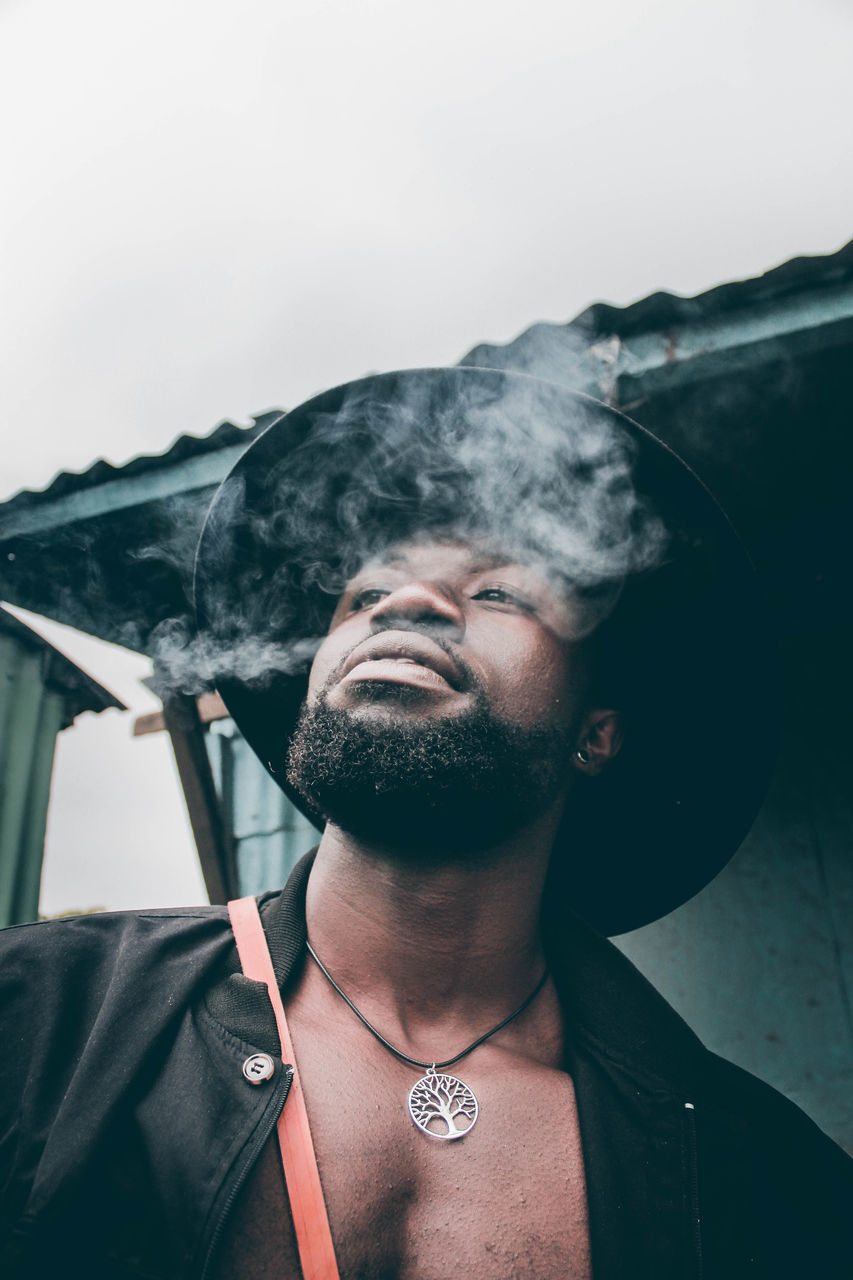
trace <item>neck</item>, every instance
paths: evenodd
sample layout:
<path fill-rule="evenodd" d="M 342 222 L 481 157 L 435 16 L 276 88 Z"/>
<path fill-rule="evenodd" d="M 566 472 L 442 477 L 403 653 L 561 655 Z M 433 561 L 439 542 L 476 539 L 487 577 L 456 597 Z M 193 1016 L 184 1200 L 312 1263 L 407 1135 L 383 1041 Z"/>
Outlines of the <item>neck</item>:
<path fill-rule="evenodd" d="M 334 978 L 368 1017 L 374 1016 L 388 1032 L 412 1043 L 429 1039 L 431 1028 L 478 1028 L 509 1013 L 531 991 L 543 972 L 544 960 L 539 923 L 542 890 L 559 815 L 556 808 L 496 848 L 452 859 L 433 855 L 414 858 L 355 838 L 329 823 L 322 839 L 308 886 L 306 910 L 310 942 Z"/>

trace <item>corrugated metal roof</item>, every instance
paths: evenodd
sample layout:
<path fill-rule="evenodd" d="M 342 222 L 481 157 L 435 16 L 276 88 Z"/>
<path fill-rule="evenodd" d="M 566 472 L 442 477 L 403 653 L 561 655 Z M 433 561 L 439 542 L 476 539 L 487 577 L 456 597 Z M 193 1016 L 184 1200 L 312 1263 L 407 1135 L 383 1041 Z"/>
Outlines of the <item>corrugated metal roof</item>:
<path fill-rule="evenodd" d="M 625 337 L 638 332 L 706 320 L 741 309 L 777 301 L 803 291 L 846 284 L 853 281 L 853 240 L 832 255 L 797 257 L 756 277 L 721 284 L 692 297 L 684 297 L 664 291 L 657 292 L 622 309 L 600 302 L 585 310 L 573 323 L 581 324 L 591 316 L 591 327 L 600 332 L 613 332 Z"/>
<path fill-rule="evenodd" d="M 179 435 L 163 453 L 139 455 L 122 465 L 115 465 L 99 458 L 82 472 L 60 471 L 45 488 L 39 490 L 23 489 L 0 505 L 0 509 L 17 511 L 36 503 L 54 499 L 108 483 L 118 478 L 126 479 L 147 474 L 163 467 L 235 446 L 246 446 L 280 414 L 281 410 L 271 410 L 255 418 L 251 427 L 240 427 L 228 421 L 221 422 L 209 435 L 199 436 L 188 434 Z"/>
<path fill-rule="evenodd" d="M 692 297 L 684 297 L 661 290 L 623 308 L 604 303 L 594 303 L 565 325 L 543 323 L 532 326 L 508 344 L 479 344 L 463 357 L 460 364 L 473 365 L 486 362 L 485 357 L 500 350 L 508 351 L 532 332 L 551 329 L 573 329 L 592 338 L 614 334 L 623 340 L 640 333 L 671 330 L 757 307 L 780 303 L 787 298 L 814 290 L 825 290 L 853 283 L 853 240 L 833 254 L 797 257 L 754 278 L 724 283 Z"/>
<path fill-rule="evenodd" d="M 661 290 L 622 308 L 603 302 L 592 304 L 567 324 L 536 323 L 507 344 L 477 344 L 458 362 L 463 365 L 494 364 L 512 368 L 513 355 L 550 332 L 555 336 L 568 329 L 592 343 L 601 338 L 615 336 L 622 340 L 641 334 L 675 330 L 767 304 L 778 304 L 786 298 L 819 289 L 824 290 L 853 284 L 853 240 L 832 255 L 799 256 L 754 278 L 725 283 L 692 297 L 684 297 Z M 283 411 L 275 408 L 256 417 L 251 427 L 243 428 L 225 420 L 206 436 L 182 434 L 162 453 L 141 455 L 118 467 L 100 458 L 83 472 L 60 471 L 43 490 L 24 489 L 0 505 L 0 513 L 18 512 L 30 506 L 96 487 L 118 478 L 127 479 L 234 446 L 246 446 Z"/>
<path fill-rule="evenodd" d="M 37 915 L 45 828 L 56 737 L 81 711 L 102 711 L 109 707 L 125 709 L 124 704 L 29 626 L 0 606 L 0 780 L 0 927 L 35 919 Z"/>
<path fill-rule="evenodd" d="M 666 441 L 694 468 L 729 513 L 765 577 L 786 627 L 834 625 L 848 596 L 837 584 L 844 557 L 833 529 L 847 527 L 839 467 L 825 464 L 847 448 L 849 364 L 853 343 L 853 243 L 832 255 L 795 259 L 755 279 L 724 284 L 690 299 L 659 292 L 624 309 L 596 303 L 567 325 L 534 325 L 508 345 L 475 347 L 461 362 L 521 370 L 584 390 L 622 408 Z M 162 621 L 187 618 L 194 551 L 210 496 L 245 446 L 279 414 L 271 410 L 246 429 L 224 422 L 207 437 L 181 436 L 162 454 L 139 457 L 119 468 L 99 461 L 82 474 L 61 473 L 43 492 L 24 492 L 0 506 L 0 597 L 125 646 L 148 651 L 151 633 Z M 803 591 L 810 591 L 808 610 L 803 607 Z M 790 566 L 800 566 L 795 584 Z"/>
<path fill-rule="evenodd" d="M 181 436 L 162 454 L 141 456 L 120 467 L 99 460 L 81 474 L 61 472 L 44 491 L 23 491 L 0 506 L 0 598 L 127 647 L 144 649 L 150 629 L 164 619 L 184 615 L 194 549 L 206 508 L 217 485 L 250 442 L 281 413 L 277 410 L 258 416 L 249 429 L 222 422 L 208 437 Z"/>
<path fill-rule="evenodd" d="M 101 712 L 109 708 L 128 710 L 126 705 L 41 635 L 0 604 L 0 633 L 12 636 L 17 644 L 40 655 L 41 680 L 45 687 L 62 695 L 65 702 L 65 724 L 70 723 L 73 718 L 85 711 Z"/>

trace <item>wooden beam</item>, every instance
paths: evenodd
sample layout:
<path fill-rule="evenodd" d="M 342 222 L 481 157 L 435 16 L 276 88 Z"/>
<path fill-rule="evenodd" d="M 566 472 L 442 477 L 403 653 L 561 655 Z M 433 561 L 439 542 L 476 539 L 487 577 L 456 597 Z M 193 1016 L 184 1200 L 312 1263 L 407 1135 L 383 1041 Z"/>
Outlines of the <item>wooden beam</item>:
<path fill-rule="evenodd" d="M 228 718 L 229 714 L 219 694 L 215 692 L 207 692 L 200 695 L 196 700 L 196 705 L 199 719 L 202 724 L 208 724 L 214 721 Z M 167 727 L 163 710 L 138 716 L 134 723 L 133 730 L 133 737 L 144 736 L 151 733 L 166 731 Z"/>
<path fill-rule="evenodd" d="M 204 739 L 204 729 L 195 698 L 180 696 L 168 700 L 164 705 L 163 717 L 172 745 L 210 903 L 224 903 L 239 894 L 232 838 L 226 824 L 221 803 L 217 793 Z"/>

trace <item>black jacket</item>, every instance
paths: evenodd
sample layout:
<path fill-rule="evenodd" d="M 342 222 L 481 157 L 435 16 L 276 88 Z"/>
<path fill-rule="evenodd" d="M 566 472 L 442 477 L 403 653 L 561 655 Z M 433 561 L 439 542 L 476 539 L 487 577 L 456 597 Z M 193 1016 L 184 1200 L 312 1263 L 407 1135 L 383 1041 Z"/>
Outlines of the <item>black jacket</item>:
<path fill-rule="evenodd" d="M 68 1268 L 90 1279 L 203 1277 L 239 1190 L 271 1132 L 289 1089 L 266 990 L 240 974 L 225 907 L 88 916 L 0 932 L 3 1031 L 0 1046 L 0 1233 L 4 1276 L 38 1280 Z M 853 1163 L 795 1107 L 750 1075 L 712 1055 L 622 955 L 579 921 L 549 927 L 549 958 L 564 1005 L 571 1044 L 566 1065 L 575 1081 L 586 1171 L 594 1280 L 734 1280 L 738 1277 L 843 1280 L 853 1278 Z M 279 982 L 285 986 L 305 955 L 304 892 L 311 860 L 303 860 L 283 892 L 262 898 L 262 913 Z M 242 1061 L 259 1049 L 275 1056 L 276 1071 L 270 1083 L 254 1087 L 242 1077 Z"/>

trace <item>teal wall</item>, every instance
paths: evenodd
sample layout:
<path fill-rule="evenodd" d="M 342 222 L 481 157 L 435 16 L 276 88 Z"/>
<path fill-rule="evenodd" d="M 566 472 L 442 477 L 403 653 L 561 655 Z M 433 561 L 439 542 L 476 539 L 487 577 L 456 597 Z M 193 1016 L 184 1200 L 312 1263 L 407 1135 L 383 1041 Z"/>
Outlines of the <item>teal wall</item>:
<path fill-rule="evenodd" d="M 240 894 L 255 895 L 281 887 L 298 859 L 319 841 L 319 833 L 276 786 L 230 720 L 214 721 L 205 737 L 206 744 L 217 791 L 222 801 L 226 827 L 233 847 Z"/>
<path fill-rule="evenodd" d="M 0 927 L 37 919 L 45 829 L 56 736 L 65 721 L 66 707 L 62 694 L 44 685 L 44 653 L 0 629 Z"/>

